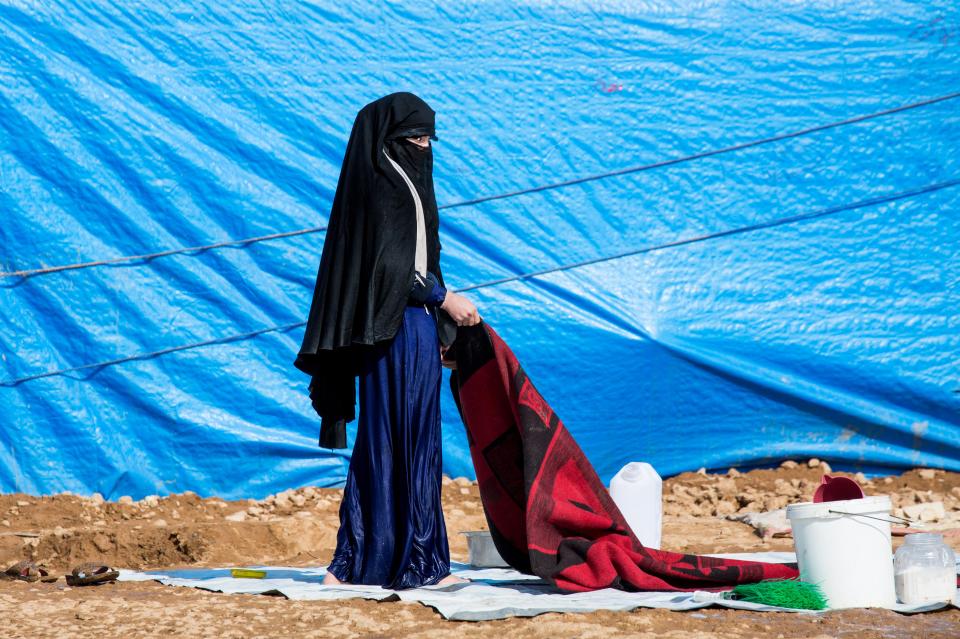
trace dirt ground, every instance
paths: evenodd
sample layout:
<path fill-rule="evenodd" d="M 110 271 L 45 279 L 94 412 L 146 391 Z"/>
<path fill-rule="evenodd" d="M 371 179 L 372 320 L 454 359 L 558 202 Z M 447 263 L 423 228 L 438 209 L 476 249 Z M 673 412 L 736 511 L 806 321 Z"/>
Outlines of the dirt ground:
<path fill-rule="evenodd" d="M 657 610 L 546 615 L 489 622 L 449 622 L 422 605 L 363 601 L 301 602 L 263 596 L 229 595 L 148 583 L 120 583 L 97 587 L 69 588 L 62 579 L 51 584 L 0 581 L 0 613 L 5 622 L 2 637 L 51 637 L 80 632 L 109 637 L 424 637 L 428 636 L 545 638 L 552 637 L 960 637 L 960 609 L 910 616 L 882 610 L 837 611 L 821 615 L 748 612 L 716 609 L 679 613 Z M 340 490 L 305 487 L 257 500 L 227 501 L 188 493 L 114 502 L 65 494 L 50 496 L 0 495 L 0 564 L 4 567 L 26 557 L 62 573 L 81 562 L 99 560 L 117 567 L 144 569 L 198 566 L 238 566 L 254 564 L 325 565 L 334 550 Z M 742 512 L 774 510 L 793 502 L 808 501 L 827 466 L 814 460 L 786 463 L 778 469 L 725 474 L 687 473 L 664 481 L 664 548 L 695 553 L 792 550 L 792 538 L 763 538 L 748 525 L 728 518 Z M 932 529 L 960 529 L 960 474 L 918 468 L 899 476 L 858 480 L 869 494 L 890 494 L 897 513 L 924 518 Z M 462 478 L 444 480 L 443 500 L 453 559 L 466 560 L 466 541 L 459 532 L 486 528 L 476 484 Z M 960 535 L 946 538 L 960 552 Z"/>

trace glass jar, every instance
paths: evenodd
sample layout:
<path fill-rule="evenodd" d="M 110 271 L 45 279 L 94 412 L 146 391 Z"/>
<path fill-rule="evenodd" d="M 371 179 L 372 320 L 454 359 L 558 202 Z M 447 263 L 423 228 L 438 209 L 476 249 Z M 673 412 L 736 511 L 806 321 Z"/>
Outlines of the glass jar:
<path fill-rule="evenodd" d="M 919 604 L 952 601 L 957 589 L 957 575 L 954 551 L 944 543 L 942 535 L 933 533 L 914 533 L 906 536 L 903 545 L 896 551 L 894 559 L 894 571 L 897 598 L 904 604 Z"/>

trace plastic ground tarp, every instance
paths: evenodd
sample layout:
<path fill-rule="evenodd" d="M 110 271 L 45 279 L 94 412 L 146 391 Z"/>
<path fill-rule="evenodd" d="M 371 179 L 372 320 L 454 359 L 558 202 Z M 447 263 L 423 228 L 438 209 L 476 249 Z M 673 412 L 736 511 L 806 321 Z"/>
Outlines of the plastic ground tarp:
<path fill-rule="evenodd" d="M 0 7 L 0 467 L 2 491 L 101 493 L 108 497 L 184 491 L 249 498 L 304 484 L 335 485 L 344 479 L 349 453 L 320 450 L 304 376 L 293 368 L 323 240 L 321 232 L 116 264 L 24 276 L 10 273 L 237 240 L 324 225 L 353 116 L 364 103 L 399 89 L 420 93 L 438 112 L 435 176 L 440 206 L 688 156 L 960 92 L 960 10 L 953 2 L 529 2 L 432 3 L 89 1 L 41 3 L 12 0 Z M 949 100 L 717 155 L 441 211 L 444 273 L 452 286 L 463 288 L 579 263 L 590 263 L 469 291 L 607 481 L 628 460 L 648 460 L 664 475 L 697 468 L 749 467 L 815 455 L 843 468 L 873 472 L 920 465 L 960 469 L 960 99 Z M 473 476 L 465 436 L 447 392 L 443 404 L 445 472 Z"/>
<path fill-rule="evenodd" d="M 752 611 L 820 613 L 737 600 L 725 600 L 722 592 L 628 592 L 610 588 L 578 593 L 563 592 L 542 579 L 507 568 L 475 568 L 454 561 L 451 566 L 453 574 L 471 580 L 470 584 L 450 586 L 432 586 L 396 591 L 373 586 L 353 585 L 340 587 L 321 585 L 327 568 L 310 568 L 259 566 L 253 567 L 267 572 L 264 579 L 238 579 L 231 576 L 230 568 L 212 568 L 141 572 L 129 570 L 120 570 L 120 581 L 157 581 L 169 586 L 189 587 L 232 594 L 265 594 L 297 600 L 341 600 L 361 598 L 379 601 L 396 601 L 418 602 L 435 609 L 445 620 L 478 621 L 516 617 L 529 617 L 551 612 L 590 612 L 598 610 L 625 611 L 643 607 L 687 611 L 716 606 Z M 929 612 L 960 604 L 960 591 L 952 601 L 913 605 L 895 603 L 890 609 L 903 613 Z M 730 558 L 770 562 L 796 562 L 795 553 L 766 552 L 723 555 Z"/>

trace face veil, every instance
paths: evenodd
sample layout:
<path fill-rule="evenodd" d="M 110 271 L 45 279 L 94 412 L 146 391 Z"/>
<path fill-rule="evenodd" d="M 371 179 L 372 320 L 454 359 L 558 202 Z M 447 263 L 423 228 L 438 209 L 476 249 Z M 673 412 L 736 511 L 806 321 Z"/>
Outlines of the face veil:
<path fill-rule="evenodd" d="M 422 204 L 424 220 L 426 227 L 426 269 L 422 269 L 424 275 L 428 271 L 438 275 L 440 246 L 438 232 L 439 222 L 432 174 L 433 168 L 432 144 L 423 148 L 407 139 L 426 135 L 435 140 L 433 123 L 416 126 L 403 125 L 389 134 L 385 142 L 385 151 L 410 179 Z"/>

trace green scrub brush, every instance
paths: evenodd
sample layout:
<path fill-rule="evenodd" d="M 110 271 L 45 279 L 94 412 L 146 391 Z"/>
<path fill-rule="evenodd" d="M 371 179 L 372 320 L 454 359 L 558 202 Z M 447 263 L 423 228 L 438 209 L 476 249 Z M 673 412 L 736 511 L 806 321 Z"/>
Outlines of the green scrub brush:
<path fill-rule="evenodd" d="M 828 608 L 827 602 L 819 586 L 795 579 L 761 581 L 757 583 L 736 586 L 732 591 L 725 593 L 724 598 L 744 601 L 785 608 L 813 610 L 823 610 Z"/>

